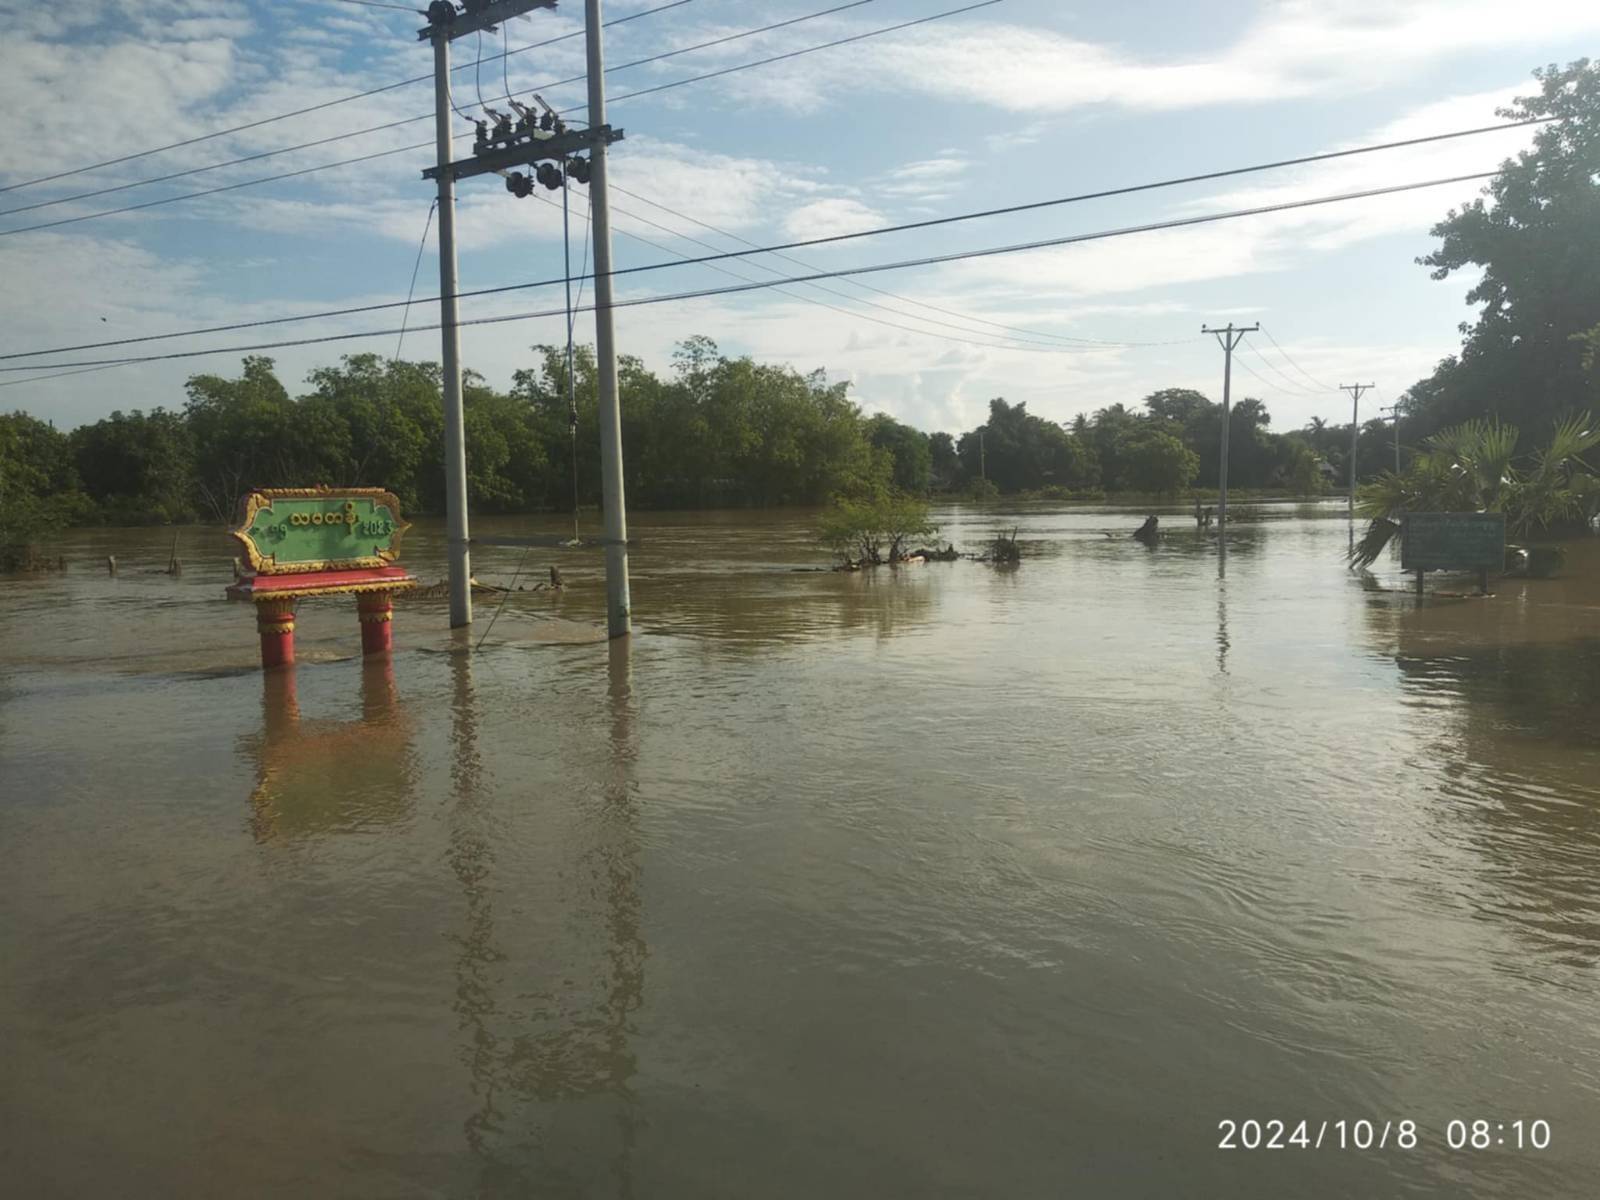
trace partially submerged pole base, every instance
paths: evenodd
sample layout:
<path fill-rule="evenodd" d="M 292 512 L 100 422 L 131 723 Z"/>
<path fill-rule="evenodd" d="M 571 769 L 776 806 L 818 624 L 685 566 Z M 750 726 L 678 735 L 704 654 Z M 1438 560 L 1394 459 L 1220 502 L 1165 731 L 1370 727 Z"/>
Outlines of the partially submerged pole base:
<path fill-rule="evenodd" d="M 393 612 L 393 593 L 386 591 L 375 591 L 357 594 L 357 608 L 361 631 L 363 656 L 386 655 L 392 650 Z"/>
<path fill-rule="evenodd" d="M 296 600 L 292 599 L 266 598 L 255 601 L 257 625 L 260 642 L 262 669 L 268 670 L 293 664 L 295 660 L 294 641 Z"/>

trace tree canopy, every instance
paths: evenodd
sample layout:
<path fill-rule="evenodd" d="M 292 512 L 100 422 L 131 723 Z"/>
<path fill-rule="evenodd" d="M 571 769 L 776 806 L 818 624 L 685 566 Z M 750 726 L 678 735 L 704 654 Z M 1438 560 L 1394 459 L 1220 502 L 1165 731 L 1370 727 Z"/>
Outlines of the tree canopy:
<path fill-rule="evenodd" d="M 1591 409 L 1600 403 L 1600 378 L 1585 362 L 1586 336 L 1600 326 L 1600 67 L 1583 58 L 1562 69 L 1553 65 L 1535 72 L 1539 92 L 1518 99 L 1498 114 L 1510 120 L 1554 119 L 1537 127 L 1531 148 L 1507 161 L 1478 197 L 1433 226 L 1439 247 L 1419 260 L 1440 281 L 1467 270 L 1481 272 L 1466 299 L 1479 308 L 1476 320 L 1462 326 L 1464 341 L 1459 352 L 1443 359 L 1431 376 L 1414 384 L 1402 405 L 1408 419 L 1416 419 L 1416 440 L 1433 431 L 1479 417 L 1518 422 L 1526 433 L 1547 428 L 1565 413 Z"/>

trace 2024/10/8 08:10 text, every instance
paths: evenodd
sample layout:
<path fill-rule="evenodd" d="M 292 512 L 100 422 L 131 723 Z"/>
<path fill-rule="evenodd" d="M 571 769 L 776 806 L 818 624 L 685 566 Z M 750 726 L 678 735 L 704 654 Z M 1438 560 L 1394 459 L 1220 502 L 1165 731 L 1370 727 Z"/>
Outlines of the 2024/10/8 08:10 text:
<path fill-rule="evenodd" d="M 1364 1118 L 1315 1121 L 1247 1118 L 1242 1120 L 1223 1119 L 1218 1122 L 1219 1137 L 1218 1150 L 1352 1149 L 1356 1150 L 1415 1149 L 1423 1138 L 1417 1122 L 1409 1119 L 1378 1122 Z M 1480 1118 L 1470 1120 L 1451 1119 L 1445 1126 L 1445 1144 L 1452 1150 L 1524 1149 L 1543 1150 L 1551 1146 L 1551 1123 L 1543 1119 L 1498 1122 Z"/>

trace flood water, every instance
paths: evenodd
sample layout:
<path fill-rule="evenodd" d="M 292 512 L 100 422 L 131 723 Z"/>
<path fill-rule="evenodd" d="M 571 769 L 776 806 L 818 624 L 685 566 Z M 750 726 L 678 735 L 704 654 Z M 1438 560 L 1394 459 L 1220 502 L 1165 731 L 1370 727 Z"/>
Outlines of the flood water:
<path fill-rule="evenodd" d="M 1225 557 L 1178 512 L 1153 549 L 1126 537 L 1144 514 L 1105 508 L 940 509 L 946 537 L 969 549 L 998 526 L 1019 526 L 1026 559 L 1015 571 L 965 561 L 853 574 L 816 573 L 806 513 L 636 515 L 631 645 L 601 639 L 602 562 L 592 551 L 479 549 L 474 568 L 484 582 L 540 583 L 557 562 L 571 587 L 515 594 L 484 637 L 498 600 L 480 597 L 471 637 L 450 637 L 441 601 L 397 606 L 393 660 L 363 666 L 352 600 L 305 601 L 295 670 L 263 678 L 249 610 L 222 598 L 233 550 L 220 532 L 181 531 L 182 578 L 162 576 L 172 531 L 80 531 L 67 538 L 68 572 L 0 584 L 0 1192 L 21 1197 L 1594 1197 L 1600 1183 L 1600 544 L 1572 543 L 1563 578 L 1496 582 L 1493 598 L 1413 600 L 1392 566 L 1364 583 L 1341 562 L 1350 535 L 1340 506 L 1268 505 L 1237 514 Z M 1222 1121 L 1328 1122 L 1322 1148 L 1218 1150 Z M 404 559 L 428 581 L 443 575 L 442 530 L 419 522 Z M 1393 1123 L 1385 1149 L 1338 1149 L 1334 1121 Z M 1505 1145 L 1450 1149 L 1449 1122 L 1478 1120 Z M 558 531 L 555 520 L 479 521 L 478 534 Z M 1517 1122 L 1548 1121 L 1548 1148 L 1514 1148 Z M 1417 1145 L 1399 1149 L 1399 1122 L 1416 1122 Z"/>

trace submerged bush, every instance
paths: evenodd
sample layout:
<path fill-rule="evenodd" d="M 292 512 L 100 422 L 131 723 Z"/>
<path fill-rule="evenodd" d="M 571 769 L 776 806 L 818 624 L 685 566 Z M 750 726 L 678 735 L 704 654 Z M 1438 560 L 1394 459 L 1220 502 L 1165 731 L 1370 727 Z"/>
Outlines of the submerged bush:
<path fill-rule="evenodd" d="M 875 565 L 903 560 L 912 542 L 934 535 L 939 528 L 930 518 L 927 504 L 912 497 L 892 493 L 869 499 L 838 501 L 824 513 L 818 529 L 818 540 L 845 565 Z"/>

